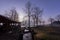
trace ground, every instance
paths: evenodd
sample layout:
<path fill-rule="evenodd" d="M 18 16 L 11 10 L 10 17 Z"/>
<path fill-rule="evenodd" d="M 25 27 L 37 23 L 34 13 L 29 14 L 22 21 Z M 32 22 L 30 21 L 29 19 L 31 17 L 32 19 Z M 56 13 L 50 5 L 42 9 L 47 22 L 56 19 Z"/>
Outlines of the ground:
<path fill-rule="evenodd" d="M 38 34 L 34 35 L 35 36 L 35 40 L 60 40 L 60 27 L 37 27 L 35 28 L 31 28 L 35 30 L 34 31 Z"/>
<path fill-rule="evenodd" d="M 13 34 L 9 33 L 3 33 L 1 34 L 0 35 L 0 40 L 17 40 L 18 39 L 18 35 L 20 34 L 16 33 L 11 33 Z"/>
<path fill-rule="evenodd" d="M 36 34 L 34 35 L 34 39 L 37 40 L 60 40 L 60 27 L 34 27 L 30 29 L 32 29 L 32 31 L 33 29 Z M 6 33 L 2 33 L 2 35 L 0 35 L 0 40 L 18 40 L 19 32 L 18 34 L 17 32 L 12 34 Z"/>

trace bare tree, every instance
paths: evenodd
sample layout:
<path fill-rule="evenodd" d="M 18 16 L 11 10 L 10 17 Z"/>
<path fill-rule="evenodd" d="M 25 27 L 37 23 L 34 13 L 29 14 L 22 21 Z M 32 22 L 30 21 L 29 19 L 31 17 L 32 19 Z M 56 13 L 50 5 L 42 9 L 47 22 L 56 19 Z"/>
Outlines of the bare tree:
<path fill-rule="evenodd" d="M 34 23 L 34 27 L 35 27 L 36 21 L 36 15 L 31 15 Z"/>
<path fill-rule="evenodd" d="M 23 20 L 22 22 L 23 26 L 27 27 L 27 19 L 25 19 L 29 16 L 25 16 L 24 15 Z"/>
<path fill-rule="evenodd" d="M 34 15 L 36 20 L 36 24 L 38 27 L 38 21 L 41 16 L 42 16 L 42 13 L 43 9 L 42 11 L 39 7 L 35 7 L 34 6 L 33 11 L 35 14 Z"/>
<path fill-rule="evenodd" d="M 15 8 L 11 9 L 8 13 L 6 10 L 5 14 L 8 18 L 14 21 L 18 21 L 18 14 Z"/>
<path fill-rule="evenodd" d="M 59 21 L 60 21 L 60 15 L 57 15 L 56 20 Z"/>
<path fill-rule="evenodd" d="M 30 27 L 30 21 L 31 9 L 31 4 L 32 3 L 28 2 L 26 4 L 26 11 L 28 15 L 28 27 Z"/>
<path fill-rule="evenodd" d="M 18 14 L 15 8 L 12 9 L 8 11 L 5 11 L 5 13 L 6 17 L 7 17 L 11 20 L 18 22 Z M 16 31 L 17 31 L 17 28 L 19 29 L 20 27 L 14 27 L 14 28 L 11 26 L 9 26 L 9 30 L 10 28 L 13 32 L 13 30 Z"/>
<path fill-rule="evenodd" d="M 54 21 L 54 19 L 50 17 L 48 21 L 51 23 L 51 26 Z"/>
<path fill-rule="evenodd" d="M 28 14 L 28 27 L 30 27 L 30 22 L 31 20 L 30 19 L 31 19 L 31 15 L 34 21 L 34 27 L 36 22 L 36 25 L 38 25 L 38 20 L 41 17 L 42 13 L 43 10 L 41 10 L 39 7 L 34 7 L 33 8 L 31 7 L 31 3 L 30 2 L 27 2 L 27 4 L 26 4 L 26 12 Z M 34 14 L 32 13 L 33 10 Z M 31 9 L 33 9 L 31 10 Z M 32 14 L 31 13 L 32 13 Z M 32 14 L 33 14 L 33 15 Z"/>
<path fill-rule="evenodd" d="M 42 21 L 43 25 L 45 25 L 45 21 Z"/>

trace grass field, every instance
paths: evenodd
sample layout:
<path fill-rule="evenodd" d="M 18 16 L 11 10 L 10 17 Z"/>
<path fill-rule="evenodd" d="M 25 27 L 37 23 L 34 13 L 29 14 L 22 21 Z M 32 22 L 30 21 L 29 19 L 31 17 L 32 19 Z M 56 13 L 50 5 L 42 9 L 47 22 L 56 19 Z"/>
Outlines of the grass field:
<path fill-rule="evenodd" d="M 37 34 L 34 35 L 35 40 L 60 40 L 60 27 L 34 27 L 36 28 L 32 28 Z"/>

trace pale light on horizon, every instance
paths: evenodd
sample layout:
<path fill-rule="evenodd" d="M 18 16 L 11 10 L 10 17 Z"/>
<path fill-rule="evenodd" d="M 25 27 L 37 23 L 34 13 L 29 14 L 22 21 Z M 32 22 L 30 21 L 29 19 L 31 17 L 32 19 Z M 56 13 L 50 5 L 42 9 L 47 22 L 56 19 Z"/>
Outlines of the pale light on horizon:
<path fill-rule="evenodd" d="M 19 15 L 19 21 L 22 22 L 23 20 L 23 15 Z"/>

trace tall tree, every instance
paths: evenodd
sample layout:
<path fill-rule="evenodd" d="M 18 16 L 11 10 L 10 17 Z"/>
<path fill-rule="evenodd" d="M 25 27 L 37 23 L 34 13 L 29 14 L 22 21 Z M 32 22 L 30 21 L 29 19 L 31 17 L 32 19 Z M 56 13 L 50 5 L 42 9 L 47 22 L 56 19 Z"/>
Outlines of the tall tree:
<path fill-rule="evenodd" d="M 18 14 L 15 8 L 11 9 L 10 11 L 5 13 L 8 18 L 14 21 L 18 21 Z"/>
<path fill-rule="evenodd" d="M 38 27 L 38 22 L 39 18 L 42 16 L 43 9 L 42 11 L 39 7 L 35 7 L 34 6 L 33 11 L 35 14 L 34 14 L 36 17 L 35 16 L 36 20 L 36 24 Z"/>
<path fill-rule="evenodd" d="M 31 3 L 28 1 L 26 4 L 26 11 L 28 15 L 28 27 L 30 27 L 30 21 L 31 9 Z"/>

